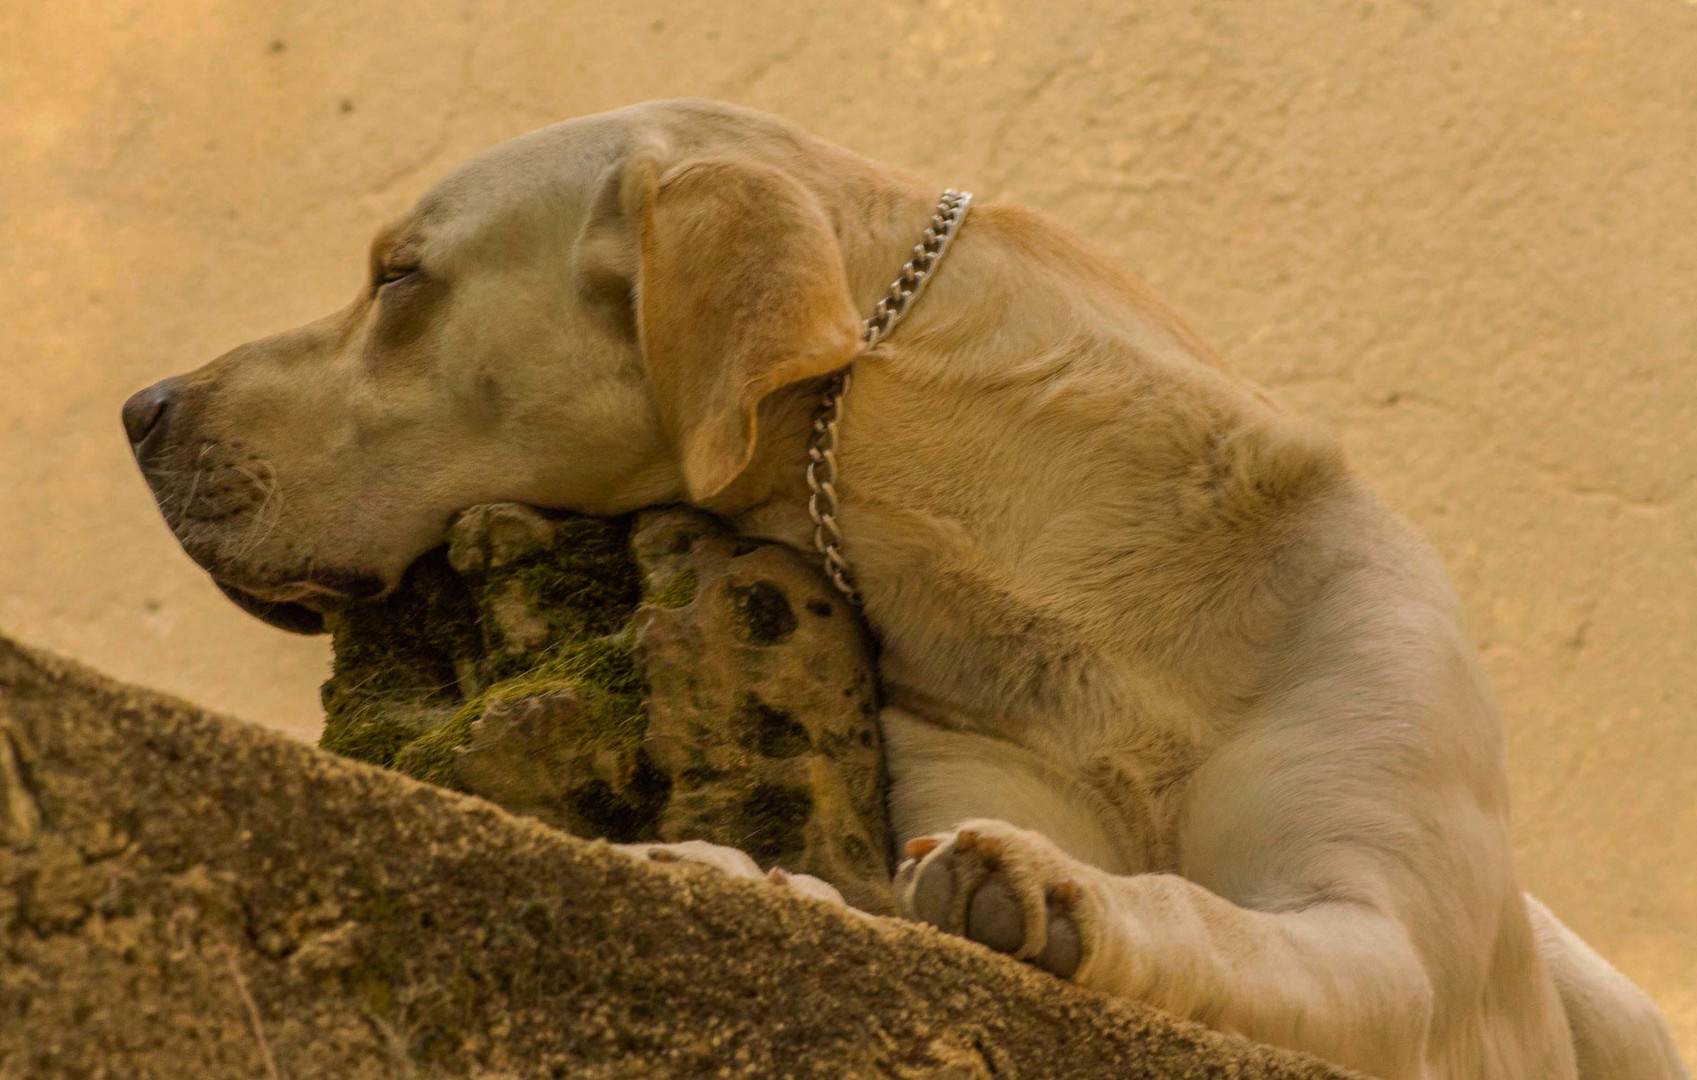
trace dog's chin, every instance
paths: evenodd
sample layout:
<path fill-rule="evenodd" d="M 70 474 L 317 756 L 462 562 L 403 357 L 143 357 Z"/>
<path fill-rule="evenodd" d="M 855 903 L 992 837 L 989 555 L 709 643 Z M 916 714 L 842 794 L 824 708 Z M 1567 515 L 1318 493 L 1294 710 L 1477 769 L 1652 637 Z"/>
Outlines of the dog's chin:
<path fill-rule="evenodd" d="M 216 582 L 221 591 L 235 604 L 249 614 L 274 627 L 297 634 L 312 635 L 326 633 L 325 613 L 298 602 L 265 600 L 222 582 Z"/>

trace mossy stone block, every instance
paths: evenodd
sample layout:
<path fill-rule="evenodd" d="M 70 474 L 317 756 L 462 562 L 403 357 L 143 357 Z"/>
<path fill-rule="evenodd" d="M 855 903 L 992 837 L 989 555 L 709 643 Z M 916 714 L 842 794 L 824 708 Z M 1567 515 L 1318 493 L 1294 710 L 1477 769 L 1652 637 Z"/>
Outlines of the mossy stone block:
<path fill-rule="evenodd" d="M 472 508 L 455 520 L 448 545 L 418 560 L 392 597 L 350 608 L 334 621 L 334 675 L 325 685 L 325 748 L 480 796 L 580 835 L 623 842 L 701 839 L 741 847 L 762 863 L 825 878 L 857 906 L 881 912 L 889 907 L 883 773 L 870 649 L 859 619 L 804 558 L 782 546 L 739 538 L 710 515 L 678 507 L 607 519 L 545 513 L 511 503 Z"/>

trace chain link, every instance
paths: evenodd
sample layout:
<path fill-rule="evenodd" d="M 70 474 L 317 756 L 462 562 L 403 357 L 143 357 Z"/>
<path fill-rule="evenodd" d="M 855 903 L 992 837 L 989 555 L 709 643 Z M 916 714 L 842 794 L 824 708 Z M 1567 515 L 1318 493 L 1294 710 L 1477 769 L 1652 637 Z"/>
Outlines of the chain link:
<path fill-rule="evenodd" d="M 822 557 L 825 573 L 850 603 L 858 607 L 862 601 L 842 549 L 843 537 L 838 522 L 837 465 L 838 427 L 842 414 L 842 405 L 852 385 L 852 369 L 845 368 L 829 380 L 813 419 L 806 476 L 811 493 L 808 508 L 814 524 L 814 545 Z M 862 326 L 862 355 L 874 349 L 893 332 L 922 292 L 967 215 L 972 199 L 971 193 L 948 189 L 943 192 L 937 208 L 912 256 Z"/>

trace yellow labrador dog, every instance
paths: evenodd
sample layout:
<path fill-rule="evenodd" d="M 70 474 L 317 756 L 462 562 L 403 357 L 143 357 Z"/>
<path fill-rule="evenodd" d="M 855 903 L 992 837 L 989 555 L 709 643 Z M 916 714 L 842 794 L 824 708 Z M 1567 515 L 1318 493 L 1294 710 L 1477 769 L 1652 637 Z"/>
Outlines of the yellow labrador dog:
<path fill-rule="evenodd" d="M 1351 476 L 1335 444 L 1224 367 L 1137 282 L 1047 218 L 1009 206 L 973 208 L 906 323 L 862 355 L 859 325 L 911 253 L 937 206 L 938 190 L 763 115 L 711 103 L 653 103 L 558 125 L 501 145 L 448 176 L 372 244 L 369 283 L 347 308 L 143 391 L 125 406 L 125 426 L 165 516 L 189 553 L 249 611 L 294 630 L 320 629 L 324 610 L 390 589 L 463 507 L 505 499 L 602 515 L 681 500 L 721 513 L 745 533 L 812 549 L 806 478 L 811 418 L 828 377 L 853 364 L 838 435 L 841 544 L 879 638 L 893 829 L 910 855 L 898 878 L 902 911 L 1101 991 L 1356 1067 L 1382 1078 L 1685 1078 L 1654 1004 L 1515 885 L 1500 720 L 1445 572 L 1431 550 Z"/>

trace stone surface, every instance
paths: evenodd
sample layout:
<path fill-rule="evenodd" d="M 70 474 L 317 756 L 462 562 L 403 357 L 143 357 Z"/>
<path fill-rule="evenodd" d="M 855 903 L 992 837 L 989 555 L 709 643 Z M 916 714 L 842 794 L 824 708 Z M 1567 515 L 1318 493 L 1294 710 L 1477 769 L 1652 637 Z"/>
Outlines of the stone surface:
<path fill-rule="evenodd" d="M 1455 574 L 1506 714 L 1519 864 L 1527 886 L 1668 1008 L 1688 1060 L 1697 1057 L 1697 558 L 1697 230 L 1697 5 L 1688 0 L 1203 2 L 791 0 L 415 0 L 404 7 L 337 0 L 105 0 L 96 4 L 6 3 L 0 20 L 0 487 L 0 628 L 134 679 L 315 739 L 328 644 L 284 637 L 229 606 L 161 525 L 117 428 L 118 405 L 136 388 L 344 304 L 364 282 L 369 236 L 446 170 L 490 144 L 551 121 L 654 97 L 700 93 L 778 112 L 828 138 L 946 185 L 1048 211 L 1146 278 L 1240 369 L 1339 432 L 1363 476 L 1431 538 Z"/>
<path fill-rule="evenodd" d="M 0 1080 L 282 1078 L 688 1078 L 720 1075 L 868 1080 L 981 1080 L 1064 1076 L 1074 1080 L 1317 1080 L 1347 1076 L 1316 1061 L 1231 1038 L 1130 1005 L 1102 1001 L 1006 958 L 913 924 L 866 918 L 697 867 L 642 863 L 478 801 L 340 758 L 0 641 Z"/>
<path fill-rule="evenodd" d="M 547 514 L 511 504 L 472 508 L 453 522 L 447 549 L 424 557 L 391 599 L 348 609 L 335 623 L 335 674 L 323 689 L 328 715 L 322 746 L 475 795 L 579 835 L 623 842 L 705 840 L 744 849 L 761 864 L 820 876 L 864 911 L 890 911 L 882 763 L 871 652 L 857 617 L 808 561 L 783 546 L 740 539 L 709 515 L 685 508 L 656 509 L 618 520 Z"/>

